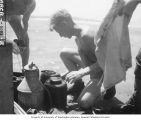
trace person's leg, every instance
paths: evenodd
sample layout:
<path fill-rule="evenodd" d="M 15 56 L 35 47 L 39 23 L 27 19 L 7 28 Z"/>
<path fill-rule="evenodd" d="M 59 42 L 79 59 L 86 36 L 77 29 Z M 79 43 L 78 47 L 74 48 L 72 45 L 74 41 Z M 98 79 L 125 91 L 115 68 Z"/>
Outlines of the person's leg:
<path fill-rule="evenodd" d="M 105 100 L 109 100 L 112 99 L 115 95 L 116 94 L 116 90 L 115 86 L 112 87 L 106 90 L 103 96 L 104 101 Z"/>
<path fill-rule="evenodd" d="M 136 106 L 135 106 L 140 114 L 141 112 L 141 49 L 140 49 L 136 58 L 136 67 L 134 72 L 135 76 L 135 88 L 134 86 L 135 92 L 137 97 L 135 98 L 137 99 L 136 102 Z"/>
<path fill-rule="evenodd" d="M 74 71 L 76 71 L 83 67 L 84 67 L 84 66 L 79 55 L 78 51 L 70 48 L 65 48 L 60 52 L 60 56 L 64 64 L 68 70 L 69 72 Z M 82 80 L 82 79 L 77 81 L 73 84 L 68 84 L 68 87 L 67 94 L 70 94 L 74 96 L 74 100 L 76 100 L 80 94 L 81 92 L 84 88 L 84 82 Z"/>
<path fill-rule="evenodd" d="M 97 98 L 101 96 L 101 89 L 102 81 L 96 80 L 90 80 L 89 82 L 84 89 L 80 95 L 78 99 L 78 104 L 79 104 L 81 108 L 86 109 L 87 109 L 93 106 L 96 101 Z"/>
<path fill-rule="evenodd" d="M 69 71 L 75 71 L 83 67 L 84 67 L 84 66 L 79 55 L 78 51 L 70 48 L 63 48 L 63 50 L 61 50 L 60 55 L 60 57 L 64 64 L 68 70 Z"/>
<path fill-rule="evenodd" d="M 124 113 L 131 113 L 129 112 L 133 113 L 131 112 L 135 113 L 139 113 L 140 115 L 141 111 L 141 49 L 140 49 L 136 58 L 136 65 L 134 73 L 135 75 L 134 88 L 134 92 L 130 99 L 122 106 L 121 107 L 121 112 Z M 127 109 L 130 108 L 130 109 L 128 112 Z"/>
<path fill-rule="evenodd" d="M 29 55 L 29 39 L 27 31 L 25 34 L 24 29 L 21 24 L 21 16 L 14 15 L 16 16 L 10 17 L 12 18 L 8 21 L 14 31 L 16 35 L 19 40 L 23 40 L 25 45 L 25 49 L 21 54 L 22 60 L 22 64 L 24 67 L 27 63 L 28 65 Z"/>
<path fill-rule="evenodd" d="M 134 88 L 134 92 L 128 101 L 124 104 L 120 106 L 114 107 L 107 112 L 110 114 L 141 114 L 141 49 L 140 49 L 136 58 L 136 65 L 134 73 L 135 75 Z M 105 112 L 107 111 L 99 111 L 101 112 L 97 111 L 101 114 Z"/>

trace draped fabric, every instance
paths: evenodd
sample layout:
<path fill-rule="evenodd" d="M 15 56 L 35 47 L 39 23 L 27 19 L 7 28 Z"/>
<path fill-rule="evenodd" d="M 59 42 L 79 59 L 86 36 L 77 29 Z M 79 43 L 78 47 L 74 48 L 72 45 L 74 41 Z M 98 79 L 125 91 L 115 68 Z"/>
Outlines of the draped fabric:
<path fill-rule="evenodd" d="M 107 89 L 126 79 L 126 71 L 132 66 L 131 55 L 131 50 L 129 36 L 128 24 L 129 24 L 132 14 L 136 7 L 138 3 L 139 2 L 132 3 L 128 5 L 131 7 L 127 7 L 127 12 L 125 7 L 126 5 L 128 3 L 122 0 L 115 0 L 112 6 L 112 7 L 104 19 L 101 25 L 100 26 L 95 39 L 96 48 L 95 52 L 97 57 L 98 62 L 100 66 L 103 70 L 104 72 L 103 85 L 105 89 Z M 139 0 L 131 0 L 134 1 L 141 1 Z M 130 9 L 130 13 L 129 11 Z"/>

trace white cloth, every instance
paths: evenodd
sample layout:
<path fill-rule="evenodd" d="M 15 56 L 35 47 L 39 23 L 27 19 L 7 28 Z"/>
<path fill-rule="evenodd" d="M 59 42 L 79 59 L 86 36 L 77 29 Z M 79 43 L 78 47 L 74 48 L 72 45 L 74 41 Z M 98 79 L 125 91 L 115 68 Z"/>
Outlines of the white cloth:
<path fill-rule="evenodd" d="M 119 14 L 124 7 L 125 3 L 123 0 L 115 0 L 109 12 L 106 16 L 100 27 L 98 31 L 95 39 L 96 47 L 95 54 L 96 52 L 97 59 L 100 66 L 103 70 L 104 72 L 103 85 L 105 89 L 107 89 L 122 81 L 126 79 L 126 70 L 132 66 L 131 55 L 131 51 L 129 38 L 129 34 L 128 25 L 130 21 L 131 16 L 133 12 L 136 7 L 137 4 L 132 5 L 128 9 L 132 10 L 130 12 L 131 14 L 122 14 L 124 13 Z M 132 0 L 134 1 L 136 0 Z"/>

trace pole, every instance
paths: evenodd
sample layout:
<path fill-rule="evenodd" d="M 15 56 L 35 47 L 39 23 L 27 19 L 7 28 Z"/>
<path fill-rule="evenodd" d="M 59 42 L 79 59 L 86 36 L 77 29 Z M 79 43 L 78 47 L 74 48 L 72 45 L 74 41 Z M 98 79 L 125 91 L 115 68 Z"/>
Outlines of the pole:
<path fill-rule="evenodd" d="M 12 80 L 13 72 L 12 73 L 13 69 L 12 54 L 12 45 L 11 43 L 7 43 L 6 46 L 2 47 L 0 47 L 0 114 L 13 114 L 14 112 L 14 106 L 13 91 L 13 84 Z"/>

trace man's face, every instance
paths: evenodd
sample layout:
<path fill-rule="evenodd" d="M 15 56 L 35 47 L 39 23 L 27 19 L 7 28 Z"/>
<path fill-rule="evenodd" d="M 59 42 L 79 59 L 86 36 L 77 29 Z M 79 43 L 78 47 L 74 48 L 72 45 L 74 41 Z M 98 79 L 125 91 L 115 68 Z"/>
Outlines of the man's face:
<path fill-rule="evenodd" d="M 60 24 L 55 26 L 54 29 L 60 36 L 61 37 L 71 38 L 72 36 L 72 28 L 69 24 L 65 23 L 60 23 Z"/>

